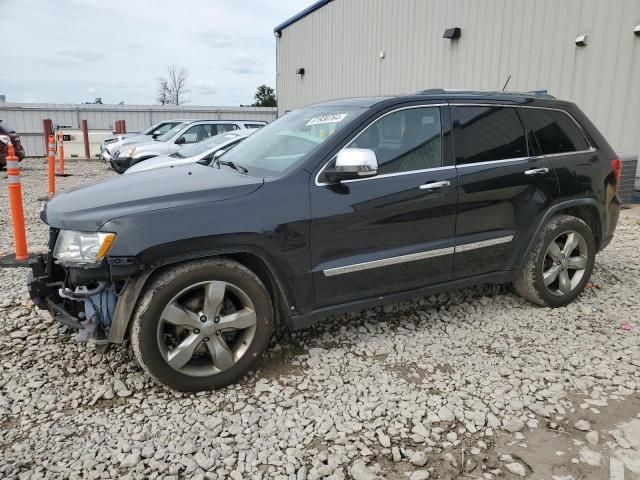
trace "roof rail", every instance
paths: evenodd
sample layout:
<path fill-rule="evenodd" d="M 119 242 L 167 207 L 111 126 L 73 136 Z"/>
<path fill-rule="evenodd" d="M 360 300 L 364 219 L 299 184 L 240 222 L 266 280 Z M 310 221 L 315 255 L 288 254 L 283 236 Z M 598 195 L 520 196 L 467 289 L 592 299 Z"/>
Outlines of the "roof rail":
<path fill-rule="evenodd" d="M 432 88 L 416 92 L 416 95 L 502 95 L 525 96 L 550 99 L 555 99 L 555 97 L 547 93 L 547 90 L 539 90 L 523 92 L 505 91 L 477 90 L 455 89 Z"/>

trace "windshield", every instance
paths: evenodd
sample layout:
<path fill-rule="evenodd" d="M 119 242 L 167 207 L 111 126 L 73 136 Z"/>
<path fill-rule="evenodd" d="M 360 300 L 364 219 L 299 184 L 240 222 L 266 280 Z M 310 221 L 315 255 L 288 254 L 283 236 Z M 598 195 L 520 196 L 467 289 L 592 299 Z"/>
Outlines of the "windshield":
<path fill-rule="evenodd" d="M 162 135 L 156 138 L 157 141 L 167 141 L 174 137 L 177 133 L 183 129 L 187 124 L 185 121 L 184 123 L 180 123 L 175 126 Z"/>
<path fill-rule="evenodd" d="M 161 122 L 150 127 L 142 132 L 140 134 L 146 135 L 150 135 L 155 132 L 160 135 L 165 133 L 176 125 L 181 122 Z"/>
<path fill-rule="evenodd" d="M 234 139 L 238 138 L 238 134 L 227 133 L 221 134 L 202 141 L 188 147 L 184 148 L 179 152 L 181 157 L 187 158 L 196 156 L 214 148 L 219 145 Z"/>
<path fill-rule="evenodd" d="M 224 155 L 224 160 L 246 168 L 249 175 L 267 177 L 278 176 L 303 161 L 306 156 L 339 130 L 343 128 L 361 114 L 366 109 L 354 107 L 331 107 L 320 106 L 304 108 L 290 112 L 252 134 L 235 148 Z"/>

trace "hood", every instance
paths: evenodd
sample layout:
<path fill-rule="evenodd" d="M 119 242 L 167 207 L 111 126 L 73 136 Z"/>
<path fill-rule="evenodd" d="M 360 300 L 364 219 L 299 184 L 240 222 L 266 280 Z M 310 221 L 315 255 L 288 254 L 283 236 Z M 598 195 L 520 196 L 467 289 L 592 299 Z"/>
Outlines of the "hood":
<path fill-rule="evenodd" d="M 125 145 L 130 145 L 135 143 L 139 143 L 148 142 L 150 138 L 149 136 L 141 134 L 131 134 L 131 135 L 121 138 L 114 142 L 109 143 L 105 145 L 106 149 L 112 154 L 117 150 L 119 150 Z M 117 138 L 118 137 L 112 137 Z"/>
<path fill-rule="evenodd" d="M 153 169 L 191 164 L 195 163 L 204 155 L 199 155 L 192 157 L 185 158 L 177 157 L 173 157 L 169 155 L 163 155 L 139 162 L 127 169 L 124 173 L 125 175 L 147 171 Z"/>
<path fill-rule="evenodd" d="M 51 227 L 84 231 L 96 231 L 107 222 L 116 218 L 152 210 L 165 209 L 197 204 L 227 200 L 247 195 L 255 191 L 263 185 L 263 179 L 244 175 L 227 168 L 219 169 L 201 165 L 196 163 L 172 168 L 160 168 L 140 174 L 124 175 L 64 193 L 58 194 L 46 203 L 41 214 L 41 219 Z"/>
<path fill-rule="evenodd" d="M 153 140 L 149 141 L 147 136 L 147 140 L 143 143 L 138 143 L 134 145 L 128 145 L 135 147 L 134 157 L 138 157 L 143 154 L 147 154 L 162 155 L 170 153 L 172 142 L 170 141 L 159 141 Z"/>

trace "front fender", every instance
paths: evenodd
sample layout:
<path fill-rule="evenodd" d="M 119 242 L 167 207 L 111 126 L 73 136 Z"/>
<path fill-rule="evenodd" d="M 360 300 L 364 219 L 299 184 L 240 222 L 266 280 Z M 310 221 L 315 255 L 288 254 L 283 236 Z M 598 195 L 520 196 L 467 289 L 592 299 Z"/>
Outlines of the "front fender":
<path fill-rule="evenodd" d="M 249 254 L 260 260 L 267 270 L 283 304 L 284 311 L 288 314 L 289 312 L 296 313 L 295 305 L 287 283 L 283 281 L 283 274 L 276 264 L 265 251 L 255 245 L 231 246 L 194 250 L 189 241 L 181 241 L 156 247 L 142 253 L 140 258 L 148 267 L 145 271 L 130 279 L 125 291 L 118 298 L 108 338 L 109 343 L 122 343 L 126 337 L 129 324 L 140 296 L 151 275 L 160 269 L 190 260 L 218 256 L 232 256 L 240 254 Z"/>

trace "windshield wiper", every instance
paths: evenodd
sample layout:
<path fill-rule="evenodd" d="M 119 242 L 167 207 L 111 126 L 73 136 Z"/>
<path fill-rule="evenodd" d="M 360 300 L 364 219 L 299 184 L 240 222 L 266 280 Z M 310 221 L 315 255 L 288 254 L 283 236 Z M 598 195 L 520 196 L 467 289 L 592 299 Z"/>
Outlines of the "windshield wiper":
<path fill-rule="evenodd" d="M 219 169 L 221 165 L 223 165 L 228 166 L 237 171 L 239 171 L 247 175 L 248 171 L 249 170 L 242 166 L 238 165 L 237 165 L 231 161 L 227 161 L 221 160 L 218 159 L 216 162 Z"/>

